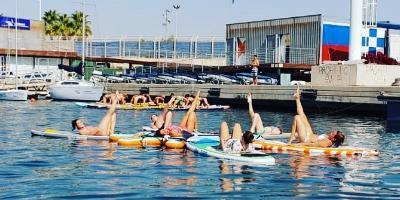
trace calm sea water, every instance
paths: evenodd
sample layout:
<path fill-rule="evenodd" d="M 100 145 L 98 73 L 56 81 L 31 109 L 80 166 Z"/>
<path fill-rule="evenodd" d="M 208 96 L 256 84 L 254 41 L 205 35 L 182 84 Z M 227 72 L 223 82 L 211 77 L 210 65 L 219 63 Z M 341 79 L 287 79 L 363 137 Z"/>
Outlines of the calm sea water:
<path fill-rule="evenodd" d="M 0 102 L 0 199 L 27 199 L 48 198 L 52 199 L 107 198 L 113 199 L 118 198 L 232 198 L 312 198 L 316 199 L 327 198 L 373 198 L 400 199 L 400 151 L 399 146 L 400 134 L 386 132 L 384 120 L 380 118 L 343 116 L 310 115 L 310 119 L 318 131 L 323 132 L 334 128 L 344 130 L 347 134 L 346 143 L 355 146 L 380 149 L 381 153 L 380 157 L 364 158 L 311 157 L 298 154 L 274 154 L 276 165 L 263 167 L 224 161 L 213 158 L 199 156 L 188 151 L 178 150 L 123 148 L 107 142 L 83 142 L 37 137 L 31 137 L 29 130 L 50 127 L 69 131 L 71 118 L 82 117 L 90 124 L 96 124 L 106 110 L 80 108 L 69 102 L 40 101 L 34 104 L 23 102 Z M 199 112 L 200 130 L 217 130 L 221 120 L 227 120 L 230 125 L 234 122 L 241 122 L 244 129 L 249 127 L 247 110 L 232 110 L 225 112 Z M 141 126 L 147 125 L 150 115 L 157 111 L 118 111 L 117 129 L 125 133 L 133 133 L 139 130 Z M 289 130 L 292 113 L 273 113 L 264 111 L 260 114 L 268 124 L 281 125 L 285 130 Z M 183 113 L 177 112 L 176 118 L 180 118 Z"/>

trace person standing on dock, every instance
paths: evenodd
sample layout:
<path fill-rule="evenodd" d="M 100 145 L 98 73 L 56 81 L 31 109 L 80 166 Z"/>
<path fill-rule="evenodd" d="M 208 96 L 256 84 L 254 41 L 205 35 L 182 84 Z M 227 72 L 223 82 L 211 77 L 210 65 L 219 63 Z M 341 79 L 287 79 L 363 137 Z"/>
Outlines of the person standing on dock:
<path fill-rule="evenodd" d="M 253 82 L 252 85 L 257 85 L 257 81 L 258 77 L 257 79 L 258 74 L 259 60 L 257 56 L 258 55 L 253 55 L 253 57 L 250 64 L 251 68 L 251 73 L 253 78 Z"/>

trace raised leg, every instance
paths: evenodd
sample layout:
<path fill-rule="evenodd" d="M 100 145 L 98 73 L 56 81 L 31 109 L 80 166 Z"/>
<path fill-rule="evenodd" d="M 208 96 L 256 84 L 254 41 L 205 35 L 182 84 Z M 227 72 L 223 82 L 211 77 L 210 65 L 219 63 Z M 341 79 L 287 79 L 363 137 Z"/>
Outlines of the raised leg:
<path fill-rule="evenodd" d="M 101 135 L 109 135 L 114 133 L 110 131 L 113 131 L 115 127 L 115 120 L 112 120 L 117 117 L 113 115 L 115 115 L 116 106 L 118 99 L 117 95 L 118 95 L 118 91 L 116 95 L 112 96 L 112 104 L 109 109 L 105 116 L 103 117 L 98 126 L 99 129 L 101 133 Z"/>
<path fill-rule="evenodd" d="M 202 97 L 203 102 L 206 108 L 207 106 L 207 108 L 211 105 L 208 103 L 208 99 L 204 97 L 203 99 Z"/>
<path fill-rule="evenodd" d="M 250 93 L 248 93 L 247 97 L 248 107 L 250 119 L 252 121 L 254 118 L 254 114 L 255 114 L 252 104 L 252 94 Z"/>
<path fill-rule="evenodd" d="M 136 105 L 137 105 L 138 101 L 140 97 L 141 96 L 135 96 L 133 104 Z"/>
<path fill-rule="evenodd" d="M 197 118 L 195 112 L 191 112 L 188 117 L 185 127 L 187 131 L 192 132 L 197 128 Z"/>
<path fill-rule="evenodd" d="M 227 123 L 224 121 L 223 121 L 220 126 L 220 146 L 222 150 L 223 148 L 224 147 L 226 142 L 229 138 L 229 129 Z"/>
<path fill-rule="evenodd" d="M 166 114 L 164 121 L 164 129 L 165 129 L 171 125 L 173 121 L 173 117 L 172 112 L 168 111 Z"/>
<path fill-rule="evenodd" d="M 109 131 L 110 131 L 109 135 L 113 135 L 115 132 L 116 117 L 116 113 L 114 113 L 111 118 L 110 128 Z"/>
<path fill-rule="evenodd" d="M 305 123 L 304 119 L 302 116 L 298 115 L 297 114 L 294 118 L 292 126 L 291 133 L 288 144 L 292 143 L 296 136 L 296 134 L 297 134 L 299 142 L 309 142 L 309 135 L 310 133 L 308 132 L 307 123 Z"/>
<path fill-rule="evenodd" d="M 234 128 L 233 126 L 232 139 L 242 140 L 241 139 L 243 134 L 242 131 L 241 127 L 239 123 L 235 123 Z"/>
<path fill-rule="evenodd" d="M 252 124 L 250 130 L 253 133 L 257 133 L 263 130 L 264 128 L 263 123 L 259 114 L 257 113 L 255 113 L 252 120 Z"/>
<path fill-rule="evenodd" d="M 168 102 L 167 104 L 171 107 L 172 107 L 174 102 L 175 102 L 176 97 L 174 96 L 172 97 L 171 98 Z"/>
<path fill-rule="evenodd" d="M 297 116 L 298 114 L 301 118 L 302 123 L 305 127 L 307 133 L 309 134 L 313 134 L 313 130 L 311 124 L 310 124 L 308 119 L 305 113 L 301 103 L 300 96 L 300 87 L 298 83 L 297 87 L 296 92 L 294 95 L 296 102 L 296 106 Z"/>
<path fill-rule="evenodd" d="M 133 95 L 131 98 L 130 103 L 133 104 L 134 104 L 134 102 L 136 95 Z"/>
<path fill-rule="evenodd" d="M 181 121 L 179 126 L 181 127 L 185 127 L 187 123 L 189 116 L 192 111 L 193 113 L 196 107 L 196 104 L 198 101 L 200 93 L 200 91 L 198 91 L 196 96 L 190 108 L 189 109 L 185 114 Z"/>
<path fill-rule="evenodd" d="M 194 130 L 198 130 L 198 119 L 196 113 L 194 115 L 195 124 L 194 122 Z"/>

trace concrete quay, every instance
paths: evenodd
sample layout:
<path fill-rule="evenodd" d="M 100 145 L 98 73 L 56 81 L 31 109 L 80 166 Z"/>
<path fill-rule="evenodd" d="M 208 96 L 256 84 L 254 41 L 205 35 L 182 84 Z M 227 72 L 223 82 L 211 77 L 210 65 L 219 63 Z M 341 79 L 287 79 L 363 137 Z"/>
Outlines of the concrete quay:
<path fill-rule="evenodd" d="M 172 92 L 177 95 L 192 94 L 197 90 L 201 90 L 201 95 L 207 97 L 212 104 L 228 104 L 234 107 L 247 107 L 246 94 L 250 91 L 253 95 L 253 105 L 259 109 L 294 111 L 295 104 L 293 98 L 293 94 L 297 86 L 263 86 L 241 85 L 223 85 L 201 84 L 147 84 L 117 83 L 108 83 L 106 86 L 106 92 L 113 92 L 117 90 L 130 95 L 144 93 L 148 93 L 151 95 L 168 95 Z M 400 87 L 384 86 L 301 86 L 302 99 L 303 105 L 308 112 L 317 112 L 337 114 L 347 113 L 376 116 L 377 115 L 386 115 L 386 102 L 379 99 L 380 96 L 387 94 L 400 97 Z"/>

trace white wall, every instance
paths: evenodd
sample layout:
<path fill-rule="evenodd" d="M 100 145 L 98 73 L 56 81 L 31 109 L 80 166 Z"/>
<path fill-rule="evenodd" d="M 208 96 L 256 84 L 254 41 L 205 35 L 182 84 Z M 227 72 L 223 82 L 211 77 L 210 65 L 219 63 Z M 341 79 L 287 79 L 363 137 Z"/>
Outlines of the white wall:
<path fill-rule="evenodd" d="M 311 72 L 311 85 L 332 86 L 390 86 L 394 82 L 395 78 L 400 78 L 400 66 L 396 65 L 385 65 L 367 64 L 369 65 L 361 64 L 326 64 L 318 66 L 313 66 Z"/>
<path fill-rule="evenodd" d="M 398 61 L 400 61 L 400 34 L 399 32 L 395 33 L 392 33 L 392 31 L 389 31 L 389 53 L 388 55 L 393 58 L 394 58 Z"/>

